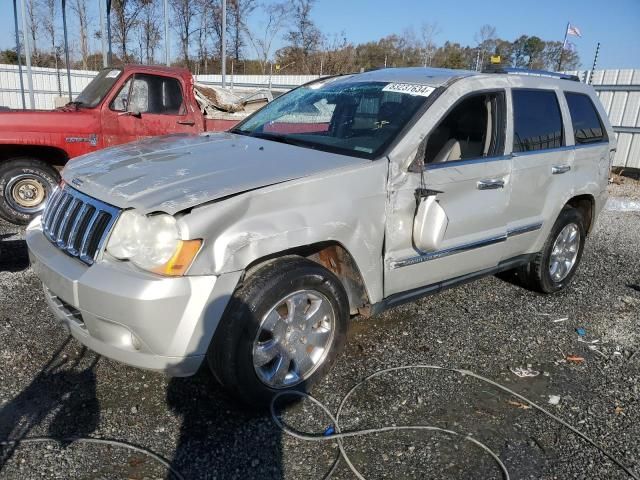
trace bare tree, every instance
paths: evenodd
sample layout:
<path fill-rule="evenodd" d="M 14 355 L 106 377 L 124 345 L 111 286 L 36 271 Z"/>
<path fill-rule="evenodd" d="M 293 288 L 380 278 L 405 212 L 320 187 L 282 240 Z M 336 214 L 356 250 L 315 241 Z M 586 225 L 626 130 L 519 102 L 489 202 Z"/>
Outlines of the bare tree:
<path fill-rule="evenodd" d="M 112 11 L 113 19 L 112 24 L 115 38 L 119 45 L 121 60 L 125 62 L 129 61 L 129 56 L 128 47 L 129 37 L 137 25 L 139 16 L 144 6 L 149 0 L 112 0 Z"/>
<path fill-rule="evenodd" d="M 82 59 L 82 68 L 85 70 L 89 69 L 87 60 L 89 56 L 88 21 L 86 0 L 73 0 L 71 4 L 71 8 L 76 14 L 78 19 L 79 25 L 80 52 Z"/>
<path fill-rule="evenodd" d="M 256 53 L 263 74 L 265 74 L 267 65 L 272 53 L 273 43 L 288 21 L 290 11 L 289 7 L 290 3 L 286 2 L 275 3 L 267 5 L 262 5 L 261 8 L 265 15 L 265 21 L 259 33 L 249 30 L 244 24 L 244 30 L 248 39 Z"/>
<path fill-rule="evenodd" d="M 155 58 L 155 52 L 161 40 L 160 21 L 160 16 L 155 2 L 149 1 L 143 8 L 138 25 L 140 56 L 141 62 L 149 64 L 153 63 Z"/>
<path fill-rule="evenodd" d="M 39 26 L 39 22 L 38 5 L 36 0 L 28 0 L 26 4 L 26 8 L 27 12 L 29 33 L 31 37 L 31 49 L 33 54 L 37 56 L 37 41 Z"/>
<path fill-rule="evenodd" d="M 424 67 L 431 66 L 434 54 L 436 49 L 435 42 L 435 37 L 441 33 L 441 29 L 436 22 L 431 23 L 423 23 L 421 27 L 421 36 L 423 53 Z"/>
<path fill-rule="evenodd" d="M 476 70 L 481 70 L 484 65 L 487 52 L 489 52 L 495 49 L 496 35 L 496 27 L 486 24 L 485 23 L 475 35 L 474 38 L 478 45 L 478 55 L 477 57 L 478 61 L 476 65 Z"/>
<path fill-rule="evenodd" d="M 191 0 L 171 0 L 171 5 L 175 15 L 173 25 L 179 36 L 183 59 L 186 67 L 190 68 L 190 59 L 189 50 L 191 35 L 196 32 L 193 27 L 193 23 L 197 16 L 197 8 L 195 3 Z"/>
<path fill-rule="evenodd" d="M 55 21 L 57 14 L 57 7 L 59 0 L 41 0 L 40 6 L 41 16 L 40 22 L 50 42 L 51 51 L 54 55 L 56 51 L 56 38 L 57 30 Z"/>
<path fill-rule="evenodd" d="M 246 25 L 247 17 L 257 8 L 256 0 L 230 0 L 229 5 L 230 22 L 229 27 L 231 39 L 231 50 L 233 54 L 233 58 L 237 61 L 239 61 L 241 56 L 242 50 L 245 45 L 243 37 L 243 33 L 247 29 Z"/>
<path fill-rule="evenodd" d="M 292 0 L 291 6 L 292 12 L 292 29 L 287 33 L 286 38 L 290 43 L 289 49 L 295 51 L 296 55 L 300 59 L 302 69 L 306 73 L 310 73 L 308 62 L 309 56 L 317 51 L 322 42 L 323 36 L 311 17 L 311 13 L 315 0 Z"/>

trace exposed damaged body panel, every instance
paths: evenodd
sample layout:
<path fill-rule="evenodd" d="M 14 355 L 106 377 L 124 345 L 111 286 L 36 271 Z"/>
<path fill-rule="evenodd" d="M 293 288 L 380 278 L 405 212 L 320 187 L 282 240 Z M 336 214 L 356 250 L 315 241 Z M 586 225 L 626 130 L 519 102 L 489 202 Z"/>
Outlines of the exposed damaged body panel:
<path fill-rule="evenodd" d="M 222 272 L 241 270 L 261 258 L 305 246 L 334 242 L 344 247 L 354 258 L 372 302 L 380 301 L 382 293 L 382 259 L 386 194 L 387 162 L 382 160 L 377 162 L 368 162 L 261 189 L 194 209 L 182 219 L 186 237 L 209 239 L 189 272 L 195 275 L 218 274 Z M 330 262 L 328 250 L 318 258 L 319 263 Z M 336 268 L 339 258 L 335 257 Z"/>

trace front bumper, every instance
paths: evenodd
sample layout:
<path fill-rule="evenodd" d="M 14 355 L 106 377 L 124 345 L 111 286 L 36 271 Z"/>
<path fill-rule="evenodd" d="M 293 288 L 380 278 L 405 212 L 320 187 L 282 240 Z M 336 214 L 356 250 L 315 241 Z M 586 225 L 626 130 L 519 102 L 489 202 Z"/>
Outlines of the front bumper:
<path fill-rule="evenodd" d="M 39 217 L 28 226 L 26 236 L 32 266 L 43 283 L 47 302 L 51 310 L 69 329 L 71 334 L 82 344 L 104 356 L 132 366 L 165 372 L 172 376 L 188 376 L 196 372 L 200 366 L 221 317 L 242 272 L 234 272 L 217 276 L 200 276 L 169 278 L 143 272 L 126 263 L 99 261 L 89 267 L 59 250 L 43 235 Z"/>

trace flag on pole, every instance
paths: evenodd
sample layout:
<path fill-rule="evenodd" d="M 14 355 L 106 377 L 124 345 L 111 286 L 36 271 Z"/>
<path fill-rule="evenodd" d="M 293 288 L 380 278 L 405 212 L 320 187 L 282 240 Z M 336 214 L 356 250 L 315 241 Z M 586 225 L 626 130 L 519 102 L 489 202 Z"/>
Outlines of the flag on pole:
<path fill-rule="evenodd" d="M 567 31 L 566 34 L 569 35 L 580 37 L 582 36 L 581 33 L 580 29 L 576 26 L 569 23 L 567 27 Z"/>

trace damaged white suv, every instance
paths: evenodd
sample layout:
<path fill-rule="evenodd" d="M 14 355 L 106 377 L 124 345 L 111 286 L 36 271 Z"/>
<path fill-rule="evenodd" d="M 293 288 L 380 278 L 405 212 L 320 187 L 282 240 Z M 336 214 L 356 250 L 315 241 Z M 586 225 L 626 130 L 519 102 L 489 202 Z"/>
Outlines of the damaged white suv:
<path fill-rule="evenodd" d="M 369 314 L 486 275 L 511 269 L 525 285 L 547 294 L 565 287 L 575 274 L 587 236 L 605 202 L 614 135 L 593 88 L 567 77 L 542 73 L 480 73 L 408 67 L 320 79 L 281 96 L 229 132 L 168 136 L 100 151 L 71 161 L 63 172 L 63 182 L 40 217 L 28 226 L 27 237 L 32 265 L 43 282 L 49 306 L 81 343 L 105 356 L 131 365 L 183 376 L 194 374 L 206 358 L 218 381 L 246 403 L 263 404 L 283 389 L 306 389 L 325 374 L 345 343 L 350 314 Z"/>

